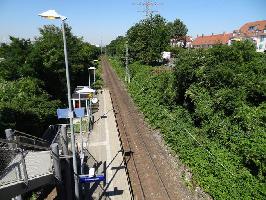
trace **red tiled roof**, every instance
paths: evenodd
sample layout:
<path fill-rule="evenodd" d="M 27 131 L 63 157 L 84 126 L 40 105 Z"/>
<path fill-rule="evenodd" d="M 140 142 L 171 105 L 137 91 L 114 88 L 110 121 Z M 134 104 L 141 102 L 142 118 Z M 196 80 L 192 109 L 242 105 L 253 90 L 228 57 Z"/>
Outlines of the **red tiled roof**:
<path fill-rule="evenodd" d="M 221 34 L 205 36 L 200 36 L 195 39 L 192 43 L 192 45 L 206 45 L 223 44 L 227 44 L 229 40 L 232 36 L 232 34 L 230 33 L 228 34 Z"/>
<path fill-rule="evenodd" d="M 239 30 L 240 33 L 250 36 L 254 35 L 257 32 L 255 31 L 260 32 L 264 32 L 262 31 L 266 29 L 266 20 L 260 20 L 262 21 L 249 22 L 243 25 Z M 254 29 L 253 29 L 250 27 L 254 27 Z"/>

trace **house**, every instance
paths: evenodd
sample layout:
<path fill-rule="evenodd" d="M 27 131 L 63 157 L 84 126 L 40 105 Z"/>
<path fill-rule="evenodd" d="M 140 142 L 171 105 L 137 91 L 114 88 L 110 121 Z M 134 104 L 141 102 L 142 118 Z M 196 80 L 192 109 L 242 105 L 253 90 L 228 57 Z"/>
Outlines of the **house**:
<path fill-rule="evenodd" d="M 260 20 L 262 21 L 249 22 L 241 26 L 239 30 L 234 30 L 233 33 L 226 33 L 214 35 L 215 34 L 204 36 L 205 35 L 199 36 L 193 40 L 192 45 L 193 48 L 207 48 L 211 47 L 216 44 L 225 44 L 230 45 L 236 41 L 249 40 L 253 41 L 256 46 L 256 51 L 259 52 L 266 52 L 266 20 Z"/>
<path fill-rule="evenodd" d="M 262 20 L 262 21 L 249 22 L 243 25 L 239 30 L 240 34 L 245 36 L 247 37 L 251 37 L 257 34 L 258 33 L 263 33 L 266 28 L 266 20 Z"/>
<path fill-rule="evenodd" d="M 170 41 L 170 45 L 173 47 L 179 47 L 192 48 L 192 42 L 193 40 L 191 36 L 185 36 L 185 37 L 180 39 L 172 38 Z"/>
<path fill-rule="evenodd" d="M 214 34 L 206 36 L 202 35 L 203 36 L 199 36 L 193 40 L 192 45 L 192 47 L 197 48 L 208 48 L 214 46 L 212 45 L 221 44 L 229 44 L 230 42 L 230 38 L 232 37 L 232 33 L 224 33 L 222 34 Z"/>
<path fill-rule="evenodd" d="M 198 36 L 193 40 L 192 45 L 193 48 L 207 48 L 211 47 L 216 44 L 225 44 L 230 45 L 236 41 L 249 40 L 253 41 L 256 46 L 256 51 L 259 52 L 265 52 L 266 50 L 266 20 L 260 20 L 262 21 L 249 22 L 245 24 L 238 30 L 234 30 L 233 33 L 214 34 L 206 36 L 202 35 L 203 36 Z"/>
<path fill-rule="evenodd" d="M 266 52 L 266 31 L 265 29 L 263 33 L 259 33 L 257 37 L 257 42 L 256 46 L 257 52 Z"/>
<path fill-rule="evenodd" d="M 257 53 L 258 52 L 265 52 L 266 50 L 266 20 L 260 20 L 262 21 L 249 22 L 243 25 L 239 30 L 235 30 L 231 39 L 231 43 L 233 43 L 235 41 L 239 41 L 248 39 L 252 41 L 253 41 L 256 46 Z"/>

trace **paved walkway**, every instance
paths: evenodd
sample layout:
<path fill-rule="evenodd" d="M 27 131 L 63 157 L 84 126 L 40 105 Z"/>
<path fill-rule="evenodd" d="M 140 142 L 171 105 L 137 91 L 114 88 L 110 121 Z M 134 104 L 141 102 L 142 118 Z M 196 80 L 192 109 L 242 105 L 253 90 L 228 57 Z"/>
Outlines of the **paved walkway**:
<path fill-rule="evenodd" d="M 96 122 L 92 132 L 89 136 L 86 142 L 85 138 L 85 146 L 96 160 L 103 163 L 106 161 L 107 168 L 106 173 L 107 178 L 105 187 L 99 184 L 92 195 L 93 199 L 104 199 L 125 200 L 132 199 L 129 191 L 129 187 L 121 150 L 120 143 L 116 126 L 115 118 L 110 97 L 109 90 L 103 89 L 98 96 L 99 102 L 99 111 L 93 115 Z M 93 188 L 93 185 L 90 186 Z"/>

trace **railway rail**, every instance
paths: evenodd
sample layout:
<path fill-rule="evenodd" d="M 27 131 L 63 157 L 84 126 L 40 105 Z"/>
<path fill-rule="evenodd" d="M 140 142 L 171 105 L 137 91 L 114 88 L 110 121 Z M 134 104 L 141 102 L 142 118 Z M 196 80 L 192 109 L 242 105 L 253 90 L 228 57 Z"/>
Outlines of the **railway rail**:
<path fill-rule="evenodd" d="M 168 161 L 168 155 L 158 142 L 154 137 L 151 131 L 145 123 L 143 118 L 135 107 L 125 88 L 112 69 L 106 57 L 102 57 L 102 62 L 105 85 L 109 88 L 116 116 L 117 123 L 123 149 L 126 160 L 127 168 L 133 192 L 134 199 L 172 200 L 173 199 L 188 199 L 177 192 L 177 187 L 180 186 L 180 182 L 176 178 L 175 171 Z"/>

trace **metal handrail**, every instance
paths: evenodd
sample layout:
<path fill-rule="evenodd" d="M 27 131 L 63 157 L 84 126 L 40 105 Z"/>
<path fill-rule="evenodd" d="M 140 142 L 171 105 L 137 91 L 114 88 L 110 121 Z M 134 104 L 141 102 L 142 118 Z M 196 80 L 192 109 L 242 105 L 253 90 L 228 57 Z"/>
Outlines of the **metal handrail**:
<path fill-rule="evenodd" d="M 15 136 L 14 140 L 18 142 L 20 146 L 31 147 L 29 148 L 43 149 L 39 147 L 49 147 L 49 142 L 41 138 L 35 137 L 37 136 L 30 135 L 20 131 L 14 130 L 14 136 Z"/>
<path fill-rule="evenodd" d="M 24 135 L 26 137 L 31 138 L 35 138 L 33 139 L 37 140 L 48 143 L 48 141 L 43 139 L 29 134 L 16 130 L 14 130 L 14 133 L 19 133 L 20 135 Z"/>
<path fill-rule="evenodd" d="M 25 156 L 24 150 L 20 148 L 16 148 L 4 147 L 4 149 L 11 150 L 11 151 L 14 150 L 16 151 L 16 155 L 19 155 L 20 153 L 21 156 L 17 164 L 15 165 L 17 166 L 22 165 L 22 170 L 24 177 L 23 175 L 23 179 L 18 179 L 15 181 L 16 180 L 10 181 L 4 183 L 7 184 L 14 182 L 23 180 L 23 181 L 27 187 L 28 185 L 28 181 L 29 179 L 26 167 Z M 1 173 L 1 175 L 10 172 L 17 169 L 15 168 L 17 167 L 13 167 L 7 171 L 8 169 L 6 168 L 3 172 L 5 173 Z M 5 144 L 12 143 L 14 142 L 11 142 L 13 141 L 9 142 L 9 140 L 0 139 L 1 144 L 2 143 L 7 143 Z"/>
<path fill-rule="evenodd" d="M 15 144 L 19 146 L 21 145 L 24 146 L 28 147 L 33 148 L 44 150 L 51 150 L 49 149 L 51 148 L 42 146 L 31 144 L 25 143 L 14 140 L 8 140 L 0 138 L 0 142 L 2 143 L 11 144 Z"/>
<path fill-rule="evenodd" d="M 51 145 L 52 144 L 55 143 L 55 142 L 57 138 L 59 134 L 60 136 L 60 129 L 58 129 L 57 133 L 52 141 Z"/>
<path fill-rule="evenodd" d="M 13 132 L 14 136 L 7 139 L 4 139 L 0 138 L 0 148 L 9 151 L 15 151 L 16 164 L 15 168 L 12 163 L 12 168 L 8 167 L 4 169 L 5 170 L 1 172 L 0 177 L 5 177 L 5 174 L 9 173 L 13 174 L 13 172 L 15 173 L 20 167 L 19 174 L 21 175 L 17 176 L 14 180 L 4 180 L 1 184 L 5 185 L 10 183 L 13 182 L 23 181 L 26 186 L 28 186 L 29 182 L 29 175 L 27 170 L 25 157 L 28 151 L 24 149 L 28 149 L 45 151 L 50 150 L 50 145 L 48 141 L 16 130 L 13 130 Z M 56 135 L 53 139 L 53 143 L 55 142 L 59 135 L 60 131 L 58 131 Z"/>

